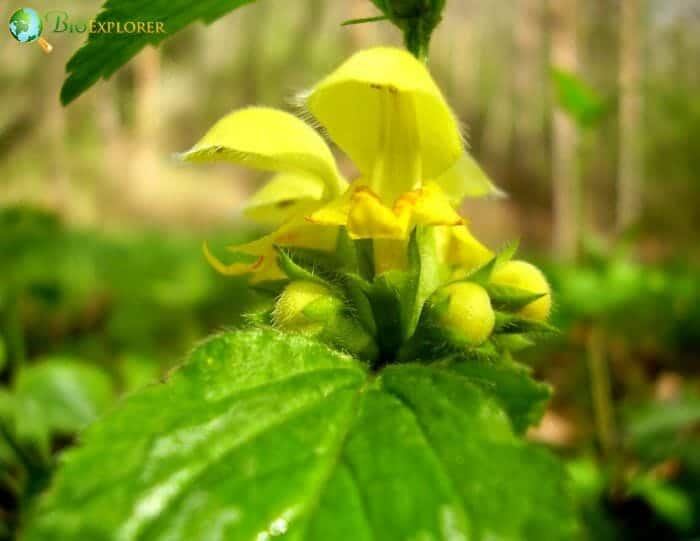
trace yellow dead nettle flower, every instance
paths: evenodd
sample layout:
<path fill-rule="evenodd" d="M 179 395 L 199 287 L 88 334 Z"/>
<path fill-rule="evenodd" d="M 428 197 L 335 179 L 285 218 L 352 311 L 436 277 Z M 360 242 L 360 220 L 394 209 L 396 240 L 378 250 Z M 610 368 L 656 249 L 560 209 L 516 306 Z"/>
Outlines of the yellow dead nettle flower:
<path fill-rule="evenodd" d="M 279 229 L 262 238 L 246 244 L 229 247 L 231 251 L 254 256 L 253 263 L 223 264 L 205 247 L 205 256 L 220 273 L 231 275 L 253 273 L 252 282 L 258 282 L 285 278 L 276 263 L 275 246 L 292 246 L 322 250 L 333 250 L 338 228 L 313 226 L 304 219 L 305 215 L 346 191 L 347 184 L 338 171 L 333 155 L 322 137 L 303 121 L 291 114 L 278 110 L 260 107 L 251 107 L 231 113 L 217 122 L 193 148 L 181 155 L 184 160 L 192 162 L 226 161 L 248 167 L 277 173 L 262 189 L 253 196 L 246 208 L 246 213 L 250 218 L 265 224 L 280 225 Z"/>
<path fill-rule="evenodd" d="M 464 153 L 463 144 L 455 118 L 424 65 L 406 51 L 390 48 L 376 48 L 357 53 L 311 90 L 306 100 L 307 107 L 341 149 L 350 156 L 362 174 L 344 196 L 311 215 L 310 220 L 319 224 L 347 226 L 351 238 L 405 238 L 415 224 L 456 225 L 463 222 L 439 184 L 439 178 L 457 162 Z"/>
<path fill-rule="evenodd" d="M 192 149 L 181 156 L 191 162 L 224 161 L 277 173 L 251 200 L 245 211 L 249 217 L 262 223 L 281 225 L 280 229 L 261 239 L 230 249 L 256 257 L 252 264 L 237 263 L 226 265 L 207 252 L 210 262 L 220 271 L 227 274 L 254 272 L 254 282 L 283 277 L 275 262 L 274 245 L 297 246 L 325 250 L 333 249 L 338 227 L 345 226 L 351 239 L 371 238 L 394 244 L 388 260 L 376 262 L 379 270 L 391 268 L 414 226 L 421 224 L 451 227 L 457 231 L 450 236 L 458 243 L 466 233 L 468 242 L 463 247 L 477 243 L 480 252 L 485 250 L 468 232 L 455 208 L 464 196 L 489 194 L 495 190 L 484 174 L 466 153 L 456 120 L 425 66 L 406 51 L 392 48 L 376 48 L 357 53 L 310 91 L 305 99 L 309 111 L 360 170 L 361 176 L 349 186 L 339 173 L 332 153 L 320 135 L 303 121 L 287 113 L 269 108 L 253 107 L 234 112 L 220 120 Z"/>

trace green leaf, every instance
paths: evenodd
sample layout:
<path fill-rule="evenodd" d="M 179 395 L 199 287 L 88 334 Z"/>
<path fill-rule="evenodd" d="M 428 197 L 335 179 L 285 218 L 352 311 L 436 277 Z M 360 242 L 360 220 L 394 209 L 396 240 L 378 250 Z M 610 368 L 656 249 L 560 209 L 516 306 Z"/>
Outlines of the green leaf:
<path fill-rule="evenodd" d="M 554 68 L 551 72 L 551 76 L 559 105 L 567 113 L 582 127 L 589 127 L 594 125 L 610 110 L 610 105 L 586 82 L 575 74 Z"/>
<path fill-rule="evenodd" d="M 519 240 L 515 240 L 507 243 L 502 250 L 499 251 L 498 254 L 463 280 L 473 281 L 484 286 L 488 284 L 492 273 L 495 268 L 511 260 L 519 248 Z"/>
<path fill-rule="evenodd" d="M 680 450 L 684 445 L 695 446 L 694 440 L 700 421 L 700 396 L 686 389 L 675 400 L 655 401 L 633 407 L 628 407 L 625 412 L 626 441 L 647 463 L 653 463 L 677 457 L 681 454 Z"/>
<path fill-rule="evenodd" d="M 189 540 L 193 539 L 262 540 L 285 534 L 284 539 L 312 541 L 343 540 L 572 539 L 572 520 L 561 466 L 546 450 L 524 443 L 514 435 L 508 417 L 486 390 L 452 370 L 416 364 L 392 365 L 373 376 L 359 362 L 304 337 L 258 329 L 225 333 L 201 345 L 167 383 L 153 386 L 126 398 L 119 407 L 89 428 L 80 447 L 69 451 L 51 489 L 25 532 L 24 540 Z"/>
<path fill-rule="evenodd" d="M 443 268 L 436 264 L 434 230 L 431 228 L 417 227 L 413 230 L 408 246 L 408 269 L 404 271 L 395 270 L 387 271 L 375 278 L 369 293 L 376 323 L 379 330 L 378 337 L 380 348 L 389 355 L 394 355 L 401 345 L 413 335 L 420 319 L 423 308 L 427 300 L 444 280 Z"/>
<path fill-rule="evenodd" d="M 490 283 L 485 286 L 495 310 L 516 311 L 524 307 L 547 294 L 544 293 L 534 293 L 517 287 Z"/>
<path fill-rule="evenodd" d="M 4 370 L 6 365 L 7 357 L 7 352 L 4 339 L 2 335 L 0 333 L 0 372 L 1 374 Z"/>
<path fill-rule="evenodd" d="M 113 401 L 114 393 L 111 378 L 98 367 L 70 359 L 52 358 L 30 366 L 20 371 L 14 384 L 14 398 L 15 430 L 19 440 L 37 442 L 44 450 L 48 450 L 49 439 L 53 435 L 72 435 L 94 420 Z"/>
<path fill-rule="evenodd" d="M 275 247 L 278 254 L 278 264 L 281 270 L 288 276 L 290 280 L 300 280 L 313 282 L 328 287 L 329 283 L 325 280 L 321 278 L 310 268 L 303 266 L 293 259 L 292 254 L 283 248 Z"/>
<path fill-rule="evenodd" d="M 647 475 L 635 477 L 630 483 L 628 489 L 628 494 L 639 496 L 646 500 L 656 513 L 680 530 L 688 530 L 693 524 L 693 504 L 689 495 L 682 490 L 666 482 Z"/>
<path fill-rule="evenodd" d="M 202 0 L 195 2 L 187 0 L 153 0 L 146 2 L 135 0 L 107 0 L 96 18 L 97 24 L 109 21 L 124 23 L 128 21 L 150 21 L 163 23 L 164 33 L 123 34 L 113 33 L 90 33 L 87 41 L 71 58 L 66 67 L 68 76 L 61 90 L 61 102 L 66 105 L 75 99 L 101 78 L 109 77 L 147 45 L 156 45 L 197 20 L 208 24 L 239 7 L 252 2 L 254 0 Z"/>
<path fill-rule="evenodd" d="M 15 454 L 11 443 L 6 439 L 11 436 L 8 432 L 8 427 L 12 425 L 14 414 L 14 400 L 11 394 L 4 388 L 0 386 L 0 464 L 8 464 L 14 462 Z"/>
<path fill-rule="evenodd" d="M 545 322 L 530 319 L 512 314 L 496 311 L 495 316 L 495 320 L 494 333 L 503 334 L 517 334 L 526 333 L 549 334 L 554 334 L 558 332 L 558 329 Z"/>
<path fill-rule="evenodd" d="M 367 296 L 367 292 L 372 287 L 359 276 L 352 273 L 344 273 L 339 277 L 346 295 L 352 305 L 356 311 L 356 316 L 363 325 L 369 334 L 376 335 L 377 331 L 377 327 L 371 305 Z"/>
<path fill-rule="evenodd" d="M 361 18 L 351 19 L 341 22 L 341 26 L 347 26 L 375 22 L 386 20 L 389 18 L 385 15 L 368 17 Z"/>
<path fill-rule="evenodd" d="M 551 388 L 546 384 L 538 382 L 531 377 L 529 367 L 509 360 L 501 360 L 497 362 L 492 362 L 472 359 L 465 362 L 460 362 L 450 365 L 450 369 L 465 377 L 488 393 L 494 396 L 509 415 L 516 433 L 523 434 L 529 427 L 538 424 L 545 411 L 546 406 L 551 396 Z"/>
<path fill-rule="evenodd" d="M 441 271 L 436 254 L 435 228 L 417 226 L 413 232 L 409 244 L 408 253 L 411 279 L 407 283 L 408 289 L 402 297 L 402 326 L 403 338 L 406 339 L 414 333 L 420 317 L 424 304 L 444 280 Z"/>

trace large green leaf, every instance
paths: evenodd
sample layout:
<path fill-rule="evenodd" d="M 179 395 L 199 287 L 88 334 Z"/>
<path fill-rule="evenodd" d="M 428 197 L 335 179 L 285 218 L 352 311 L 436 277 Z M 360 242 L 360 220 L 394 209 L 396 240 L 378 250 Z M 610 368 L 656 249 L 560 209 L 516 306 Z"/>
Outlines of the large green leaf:
<path fill-rule="evenodd" d="M 25 533 L 25 540 L 174 540 L 215 539 L 262 541 L 278 536 L 295 540 L 350 540 L 571 539 L 572 522 L 560 466 L 548 452 L 520 441 L 513 433 L 508 416 L 486 391 L 452 370 L 429 365 L 390 365 L 377 375 L 368 373 L 364 365 L 311 340 L 267 330 L 250 330 L 225 333 L 201 345 L 167 383 L 155 385 L 135 394 L 86 432 L 82 446 L 69 452 L 51 490 Z"/>
<path fill-rule="evenodd" d="M 492 362 L 485 360 L 472 359 L 466 362 L 457 362 L 450 365 L 450 369 L 465 377 L 494 397 L 510 417 L 516 433 L 521 434 L 529 427 L 538 423 L 542 417 L 551 394 L 551 390 L 548 385 L 538 382 L 531 377 L 529 367 L 509 360 L 502 360 L 498 362 Z"/>
<path fill-rule="evenodd" d="M 188 0 L 151 0 L 147 2 L 136 0 L 107 0 L 96 19 L 97 23 L 105 23 L 109 21 L 123 24 L 128 21 L 162 22 L 165 33 L 155 33 L 130 34 L 122 33 L 91 33 L 86 43 L 69 61 L 66 67 L 69 74 L 61 90 L 61 100 L 64 105 L 70 103 L 102 77 L 107 78 L 134 56 L 146 45 L 156 45 L 195 21 L 210 23 L 231 11 L 255 0 L 200 0 L 195 2 Z"/>

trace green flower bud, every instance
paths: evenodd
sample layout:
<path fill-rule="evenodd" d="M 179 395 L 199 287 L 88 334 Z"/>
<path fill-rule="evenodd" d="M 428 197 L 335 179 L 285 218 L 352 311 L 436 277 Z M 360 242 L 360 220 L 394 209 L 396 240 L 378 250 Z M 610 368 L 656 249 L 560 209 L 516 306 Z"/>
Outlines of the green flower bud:
<path fill-rule="evenodd" d="M 524 261 L 514 260 L 505 263 L 493 270 L 490 281 L 495 284 L 510 286 L 537 294 L 543 294 L 544 296 L 526 305 L 518 312 L 520 316 L 539 321 L 544 321 L 548 318 L 551 308 L 551 289 L 544 275 L 537 267 Z"/>
<path fill-rule="evenodd" d="M 287 285 L 277 301 L 272 316 L 275 327 L 286 331 L 295 332 L 314 337 L 335 347 L 367 359 L 374 360 L 378 355 L 378 350 L 374 339 L 357 319 L 349 314 L 343 300 L 335 296 L 329 288 L 316 282 L 300 280 L 294 281 Z"/>
<path fill-rule="evenodd" d="M 439 323 L 446 330 L 454 341 L 465 346 L 478 346 L 487 340 L 493 330 L 495 322 L 495 314 L 488 295 L 484 288 L 472 282 L 456 282 L 443 288 L 437 293 L 435 305 L 439 307 L 437 311 Z"/>
<path fill-rule="evenodd" d="M 282 330 L 290 331 L 312 336 L 319 334 L 324 329 L 324 323 L 315 317 L 309 317 L 305 312 L 310 306 L 318 301 L 323 301 L 329 311 L 338 311 L 342 306 L 342 301 L 332 295 L 328 288 L 320 284 L 309 281 L 294 281 L 286 286 L 276 303 L 272 315 L 274 326 Z"/>
<path fill-rule="evenodd" d="M 400 18 L 417 17 L 430 15 L 432 16 L 439 15 L 445 5 L 445 0 L 373 0 L 373 3 L 380 9 L 389 16 Z"/>
<path fill-rule="evenodd" d="M 423 60 L 427 58 L 428 47 L 433 30 L 440 22 L 445 4 L 445 0 L 371 0 L 404 34 L 404 41 L 408 50 L 417 57 Z"/>

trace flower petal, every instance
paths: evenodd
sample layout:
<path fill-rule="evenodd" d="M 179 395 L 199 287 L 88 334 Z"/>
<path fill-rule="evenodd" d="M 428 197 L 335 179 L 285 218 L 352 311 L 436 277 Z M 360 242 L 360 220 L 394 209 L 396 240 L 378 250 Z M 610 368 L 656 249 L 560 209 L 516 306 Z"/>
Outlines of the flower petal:
<path fill-rule="evenodd" d="M 351 199 L 347 220 L 347 230 L 350 238 L 366 238 L 401 239 L 407 236 L 410 218 L 410 214 L 405 214 L 399 217 L 389 208 L 382 204 L 377 195 L 365 187 L 360 187 L 355 190 Z"/>
<path fill-rule="evenodd" d="M 352 183 L 350 187 L 342 194 L 306 217 L 307 221 L 313 224 L 333 226 L 346 226 L 353 196 L 357 186 L 357 181 Z"/>
<path fill-rule="evenodd" d="M 262 256 L 258 257 L 254 262 L 250 263 L 235 262 L 231 263 L 225 263 L 212 254 L 207 244 L 205 242 L 202 247 L 205 257 L 215 270 L 224 275 L 231 276 L 237 276 L 253 272 L 259 267 L 263 260 Z"/>
<path fill-rule="evenodd" d="M 487 175 L 473 158 L 465 151 L 457 162 L 440 176 L 435 181 L 447 195 L 456 206 L 466 197 L 478 198 L 487 196 L 504 197 L 506 194 L 496 186 L 492 182 Z"/>
<path fill-rule="evenodd" d="M 419 142 L 420 156 L 424 178 L 436 178 L 451 166 L 462 154 L 463 146 L 458 126 L 454 116 L 424 64 L 405 51 L 394 48 L 373 48 L 356 53 L 312 90 L 308 97 L 308 108 L 326 129 L 333 140 L 350 156 L 361 171 L 366 175 L 371 172 L 382 145 L 382 124 L 385 120 L 387 103 L 409 98 L 416 118 L 409 123 L 417 133 L 403 134 L 410 138 L 415 137 Z"/>
<path fill-rule="evenodd" d="M 250 283 L 257 283 L 265 281 L 287 279 L 277 264 L 277 253 L 274 246 L 289 246 L 324 251 L 332 251 L 336 248 L 338 228 L 334 227 L 325 227 L 309 224 L 302 216 L 298 216 L 268 235 L 247 243 L 228 247 L 228 250 L 237 254 L 245 254 L 256 258 L 252 263 L 243 263 L 237 262 L 229 264 L 224 263 L 217 258 L 204 245 L 204 252 L 207 259 L 216 270 L 225 275 L 239 275 L 252 273 Z"/>
<path fill-rule="evenodd" d="M 276 175 L 248 200 L 245 211 L 247 217 L 260 223 L 278 225 L 299 214 L 306 214 L 318 207 L 324 192 L 324 185 L 318 178 L 306 175 L 284 172 Z"/>
<path fill-rule="evenodd" d="M 415 225 L 435 225 L 452 226 L 464 223 L 463 219 L 457 213 L 446 196 L 435 183 L 429 183 L 422 188 L 404 193 L 391 208 L 383 204 L 376 193 L 362 184 L 363 180 L 354 181 L 347 192 L 307 217 L 308 221 L 315 224 L 346 226 L 350 238 L 406 239 Z"/>
<path fill-rule="evenodd" d="M 439 228 L 439 235 L 441 247 L 439 251 L 442 255 L 441 258 L 443 262 L 450 265 L 457 266 L 462 273 L 467 273 L 485 264 L 492 258 L 494 254 L 474 237 L 465 225 L 460 226 Z"/>
<path fill-rule="evenodd" d="M 312 128 L 294 115 L 276 109 L 260 107 L 250 107 L 229 114 L 217 122 L 193 148 L 181 155 L 184 160 L 194 162 L 227 161 L 255 169 L 284 172 L 294 172 L 314 176 L 323 181 L 331 196 L 341 193 L 347 185 L 338 172 L 333 155 L 322 137 Z"/>
<path fill-rule="evenodd" d="M 410 216 L 409 220 L 412 225 L 420 224 L 427 225 L 459 225 L 464 223 L 462 217 L 457 213 L 444 193 L 435 183 L 429 183 L 422 188 L 407 193 L 397 200 L 394 206 L 394 213 L 399 216 Z"/>

